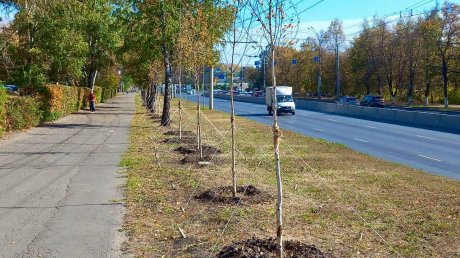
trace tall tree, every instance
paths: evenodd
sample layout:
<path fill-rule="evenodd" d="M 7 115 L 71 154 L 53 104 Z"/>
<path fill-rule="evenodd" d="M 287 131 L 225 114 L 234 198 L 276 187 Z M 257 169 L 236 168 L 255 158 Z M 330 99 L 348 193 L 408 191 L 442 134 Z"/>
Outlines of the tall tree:
<path fill-rule="evenodd" d="M 84 67 L 86 82 L 87 86 L 93 90 L 97 75 L 100 70 L 114 63 L 116 48 L 121 46 L 121 36 L 119 32 L 120 27 L 116 24 L 116 18 L 113 14 L 114 8 L 113 2 L 109 0 L 100 0 L 96 1 L 81 1 L 86 4 L 82 5 L 83 25 L 82 33 L 87 43 L 87 59 Z"/>
<path fill-rule="evenodd" d="M 273 127 L 272 125 L 274 144 L 274 150 L 277 186 L 277 203 L 276 207 L 277 213 L 277 224 L 276 228 L 277 236 L 277 257 L 283 257 L 283 239 L 282 235 L 283 227 L 282 213 L 283 201 L 283 194 L 281 176 L 280 153 L 279 147 L 281 138 L 281 131 L 278 126 L 277 107 L 278 106 L 276 94 L 277 80 L 275 63 L 277 59 L 276 48 L 282 45 L 282 41 L 286 36 L 286 29 L 291 27 L 292 24 L 288 24 L 290 21 L 288 17 L 287 10 L 292 9 L 287 6 L 285 1 L 271 0 L 256 0 L 248 2 L 253 14 L 258 22 L 259 20 L 268 48 L 269 56 L 271 64 L 271 75 L 273 90 L 272 96 L 273 102 L 271 106 L 274 108 L 273 117 Z M 294 16 L 291 17 L 293 20 Z"/>
<path fill-rule="evenodd" d="M 404 40 L 405 42 L 405 51 L 407 56 L 408 80 L 407 98 L 409 104 L 412 104 L 413 99 L 416 75 L 417 75 L 419 67 L 419 63 L 421 48 L 421 44 L 422 42 L 420 38 L 420 23 L 412 20 L 410 17 L 405 26 Z"/>
<path fill-rule="evenodd" d="M 335 77 L 335 84 L 334 95 L 338 100 L 341 95 L 341 91 L 340 84 L 341 86 L 340 77 L 340 51 L 344 44 L 346 39 L 343 30 L 342 22 L 336 19 L 331 22 L 326 33 L 326 39 L 331 48 L 334 49 L 336 62 Z"/>
<path fill-rule="evenodd" d="M 455 40 L 458 38 L 460 30 L 460 26 L 459 22 L 460 18 L 460 10 L 459 5 L 446 1 L 443 5 L 441 9 L 442 17 L 439 21 L 439 30 L 437 40 L 437 48 L 439 56 L 441 60 L 441 73 L 443 81 L 443 85 L 444 101 L 445 108 L 449 106 L 448 99 L 449 81 L 450 65 L 451 61 L 454 56 L 454 44 L 456 44 Z"/>
<path fill-rule="evenodd" d="M 437 64 L 439 61 L 436 48 L 437 42 L 437 27 L 436 29 L 437 12 L 433 11 L 422 20 L 420 25 L 421 35 L 421 56 L 421 67 L 423 75 L 422 77 L 422 81 L 424 85 L 424 104 L 429 106 L 429 97 L 432 91 L 432 86 L 434 83 L 435 77 L 439 70 Z"/>
<path fill-rule="evenodd" d="M 227 61 L 230 61 L 228 66 L 224 66 L 230 68 L 227 70 L 230 74 L 230 86 L 228 90 L 230 90 L 230 108 L 231 110 L 230 115 L 232 142 L 232 191 L 233 197 L 236 197 L 237 186 L 236 167 L 236 134 L 235 136 L 236 125 L 234 105 L 234 92 L 233 88 L 235 69 L 237 66 L 241 66 L 241 63 L 245 57 L 249 42 L 248 41 L 249 37 L 247 31 L 251 26 L 252 20 L 252 16 L 247 17 L 246 12 L 250 10 L 247 7 L 247 1 L 239 0 L 231 0 L 227 4 L 232 13 L 232 20 L 231 27 L 225 35 L 225 45 L 230 48 L 230 55 Z M 241 44 L 244 44 L 243 51 L 237 55 L 236 54 L 237 46 L 241 46 Z M 242 77 L 240 81 L 244 81 Z M 227 58 L 227 55 L 223 56 Z"/>
<path fill-rule="evenodd" d="M 216 5 L 213 1 L 197 1 L 193 0 L 184 5 L 184 9 L 189 11 L 185 14 L 183 26 L 184 31 L 180 38 L 182 40 L 181 44 L 183 52 L 184 60 L 183 64 L 185 69 L 193 75 L 195 85 L 198 93 L 197 110 L 197 147 L 202 158 L 201 118 L 200 103 L 200 75 L 204 66 L 211 66 L 218 62 L 218 53 L 214 48 L 219 42 L 229 27 L 233 19 L 231 17 L 231 10 L 225 6 Z"/>
<path fill-rule="evenodd" d="M 3 1 L 2 6 L 15 13 L 14 21 L 2 29 L 3 62 L 6 73 L 11 81 L 23 86 L 36 87 L 50 81 L 71 84 L 76 84 L 82 76 L 82 67 L 85 61 L 86 52 L 84 39 L 81 32 L 82 20 L 81 10 L 85 7 L 82 3 L 68 0 L 32 1 Z"/>

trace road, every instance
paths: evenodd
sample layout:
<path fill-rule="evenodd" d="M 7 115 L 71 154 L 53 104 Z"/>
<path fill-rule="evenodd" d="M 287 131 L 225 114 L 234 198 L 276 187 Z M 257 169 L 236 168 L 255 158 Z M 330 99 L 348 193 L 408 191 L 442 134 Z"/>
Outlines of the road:
<path fill-rule="evenodd" d="M 304 110 L 297 110 L 295 116 L 289 115 L 281 115 L 279 121 L 281 128 L 297 132 L 307 136 L 344 144 L 357 151 L 390 161 L 406 165 L 432 173 L 460 180 L 460 135 L 432 130 L 416 128 L 408 126 L 392 124 L 323 113 Z M 267 125 L 272 123 L 272 117 L 268 115 L 265 105 L 240 102 L 235 103 L 235 114 Z M 216 110 L 229 112 L 230 108 L 229 100 L 215 99 L 214 106 Z M 183 97 L 196 102 L 196 96 L 187 95 Z M 204 97 L 204 101 L 207 107 L 208 98 Z"/>
<path fill-rule="evenodd" d="M 122 153 L 127 149 L 130 121 L 135 109 L 133 95 L 123 95 L 110 100 L 108 104 L 99 104 L 95 113 L 81 111 L 42 127 L 38 127 L 10 139 L 0 141 L 0 257 L 117 257 L 121 255 L 120 247 L 124 239 L 118 230 L 121 228 L 124 211 L 122 191 L 120 187 L 124 182 L 123 177 L 117 172 Z"/>

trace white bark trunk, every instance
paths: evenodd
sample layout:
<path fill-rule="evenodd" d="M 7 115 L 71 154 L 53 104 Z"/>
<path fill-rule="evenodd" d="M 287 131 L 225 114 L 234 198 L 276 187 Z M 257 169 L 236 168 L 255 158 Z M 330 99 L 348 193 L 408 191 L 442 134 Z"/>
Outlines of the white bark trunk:
<path fill-rule="evenodd" d="M 278 105 L 276 95 L 276 84 L 275 61 L 275 55 L 273 46 L 271 50 L 272 54 L 272 66 L 273 92 L 274 107 L 273 118 L 274 145 L 276 168 L 277 190 L 278 191 L 277 202 L 276 211 L 277 209 L 277 238 L 278 252 L 277 256 L 281 258 L 283 257 L 283 244 L 282 227 L 283 223 L 282 218 L 282 212 L 283 196 L 281 176 L 280 158 L 279 147 L 279 143 L 281 139 L 281 132 L 278 126 L 278 118 L 277 111 Z"/>
<path fill-rule="evenodd" d="M 200 159 L 204 158 L 203 157 L 202 147 L 201 130 L 201 125 L 200 102 L 200 93 L 199 76 L 199 72 L 197 68 L 196 67 L 195 74 L 195 80 L 197 91 L 197 148 L 200 154 Z"/>
<path fill-rule="evenodd" d="M 236 129 L 235 122 L 234 106 L 233 85 L 233 68 L 232 66 L 231 79 L 230 95 L 231 111 L 231 124 L 232 144 L 232 152 L 231 150 L 232 156 L 232 193 L 233 197 L 236 197 L 236 190 L 237 186 L 236 179 L 236 152 L 235 127 Z"/>
<path fill-rule="evenodd" d="M 182 98 L 181 83 L 181 77 L 182 73 L 181 66 L 179 66 L 179 78 L 178 82 L 179 86 L 179 100 L 178 104 L 179 112 L 179 139 L 182 139 L 182 104 L 181 102 Z"/>

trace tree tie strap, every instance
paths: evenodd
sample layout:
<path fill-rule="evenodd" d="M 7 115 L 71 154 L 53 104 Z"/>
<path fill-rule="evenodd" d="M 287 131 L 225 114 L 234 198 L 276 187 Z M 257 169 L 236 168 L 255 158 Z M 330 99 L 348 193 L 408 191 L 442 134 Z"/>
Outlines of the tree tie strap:
<path fill-rule="evenodd" d="M 278 126 L 279 125 L 274 125 L 273 128 L 274 139 L 274 143 L 275 147 L 279 146 L 280 140 L 281 140 L 282 132 Z"/>

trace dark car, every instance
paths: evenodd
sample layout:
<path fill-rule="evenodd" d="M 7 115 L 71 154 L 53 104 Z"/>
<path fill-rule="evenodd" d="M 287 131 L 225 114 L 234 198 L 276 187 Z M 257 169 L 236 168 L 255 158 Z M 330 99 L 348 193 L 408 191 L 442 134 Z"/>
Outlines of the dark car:
<path fill-rule="evenodd" d="M 360 105 L 360 103 L 356 97 L 346 96 L 342 96 L 344 97 L 341 97 L 337 103 L 339 104 L 352 105 Z"/>
<path fill-rule="evenodd" d="M 367 95 L 369 96 L 365 96 L 360 103 L 361 106 L 378 107 L 382 107 L 382 109 L 385 105 L 385 102 L 383 97 L 381 96 L 377 96 Z"/>
<path fill-rule="evenodd" d="M 17 86 L 13 85 L 0 85 L 0 88 L 6 89 L 8 92 L 13 93 L 18 93 L 19 88 Z"/>

